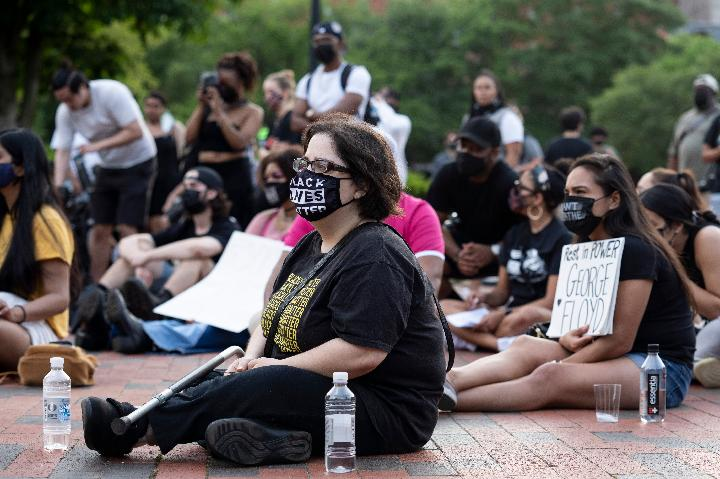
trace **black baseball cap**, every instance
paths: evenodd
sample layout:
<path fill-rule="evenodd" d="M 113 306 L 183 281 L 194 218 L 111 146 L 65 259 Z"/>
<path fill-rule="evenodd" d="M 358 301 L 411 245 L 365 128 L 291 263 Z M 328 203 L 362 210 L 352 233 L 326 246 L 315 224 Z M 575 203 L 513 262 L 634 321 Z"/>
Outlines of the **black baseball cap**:
<path fill-rule="evenodd" d="M 325 34 L 335 35 L 338 39 L 342 40 L 342 26 L 336 20 L 331 22 L 322 22 L 318 23 L 313 27 L 311 32 L 312 36 L 316 35 Z"/>
<path fill-rule="evenodd" d="M 457 135 L 457 139 L 466 139 L 483 148 L 495 148 L 500 146 L 501 140 L 501 135 L 499 130 L 495 123 L 485 118 L 479 117 L 475 117 L 470 119 L 462 126 L 461 130 Z"/>
<path fill-rule="evenodd" d="M 191 168 L 188 173 L 193 172 L 193 171 L 197 172 L 197 180 L 201 182 L 206 185 L 209 189 L 213 189 L 217 191 L 221 191 L 224 190 L 224 183 L 222 177 L 214 170 L 208 167 L 202 166 L 196 166 L 198 167 Z"/>

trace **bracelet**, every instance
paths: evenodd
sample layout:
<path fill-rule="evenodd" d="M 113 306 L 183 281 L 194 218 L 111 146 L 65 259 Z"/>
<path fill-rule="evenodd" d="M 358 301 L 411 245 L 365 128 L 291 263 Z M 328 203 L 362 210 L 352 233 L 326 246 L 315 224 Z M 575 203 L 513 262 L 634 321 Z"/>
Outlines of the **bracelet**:
<path fill-rule="evenodd" d="M 23 305 L 16 305 L 12 307 L 15 308 L 19 308 L 22 312 L 22 317 L 21 321 L 16 324 L 20 324 L 26 321 L 27 317 L 26 311 Z"/>

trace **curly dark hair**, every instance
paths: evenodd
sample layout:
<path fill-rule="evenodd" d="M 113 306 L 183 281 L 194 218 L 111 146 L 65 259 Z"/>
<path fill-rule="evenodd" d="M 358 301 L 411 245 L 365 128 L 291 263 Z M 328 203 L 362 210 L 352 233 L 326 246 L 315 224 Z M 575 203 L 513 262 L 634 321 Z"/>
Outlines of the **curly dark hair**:
<path fill-rule="evenodd" d="M 391 215 L 401 214 L 398 203 L 403 188 L 390 147 L 384 137 L 370 126 L 354 117 L 343 113 L 334 113 L 323 116 L 321 120 L 310 125 L 303 134 L 302 141 L 303 148 L 306 152 L 310 140 L 316 135 L 323 134 L 330 137 L 336 153 L 347 165 L 355 182 L 366 190 L 366 194 L 357 200 L 360 217 L 380 221 Z"/>
<path fill-rule="evenodd" d="M 235 72 L 246 90 L 248 91 L 253 89 L 258 76 L 258 70 L 256 62 L 252 56 L 247 51 L 242 51 L 223 54 L 216 66 L 217 69 L 229 69 Z"/>
<path fill-rule="evenodd" d="M 270 153 L 261 160 L 257 169 L 257 182 L 260 187 L 265 186 L 264 176 L 266 168 L 273 163 L 279 167 L 289 182 L 296 174 L 293 168 L 293 161 L 297 158 L 303 156 L 303 149 L 298 145 L 292 145 L 285 148 L 285 149 Z"/>

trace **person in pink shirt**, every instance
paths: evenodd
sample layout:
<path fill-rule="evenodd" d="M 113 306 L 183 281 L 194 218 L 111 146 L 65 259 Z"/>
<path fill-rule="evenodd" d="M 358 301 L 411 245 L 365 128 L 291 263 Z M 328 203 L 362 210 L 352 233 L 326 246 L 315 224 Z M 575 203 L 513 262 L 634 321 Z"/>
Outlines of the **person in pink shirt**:
<path fill-rule="evenodd" d="M 402 193 L 399 202 L 399 207 L 403 213 L 398 216 L 391 216 L 382 221 L 394 228 L 404 238 L 417 258 L 421 267 L 431 281 L 437 293 L 441 281 L 444 261 L 444 243 L 440 223 L 436 212 L 425 200 L 414 197 L 406 193 Z M 314 229 L 311 223 L 297 215 L 283 240 L 288 249 L 279 260 L 266 288 L 266 301 L 268 297 L 278 271 L 289 251 L 298 243 L 301 238 Z"/>
<path fill-rule="evenodd" d="M 253 218 L 245 230 L 246 233 L 282 241 L 285 237 L 297 216 L 295 206 L 289 199 L 290 195 L 289 183 L 295 173 L 292 167 L 293 160 L 304 153 L 299 146 L 292 146 L 285 149 L 270 153 L 261 161 L 258 170 L 258 185 L 263 191 L 268 204 L 271 208 L 258 213 Z"/>

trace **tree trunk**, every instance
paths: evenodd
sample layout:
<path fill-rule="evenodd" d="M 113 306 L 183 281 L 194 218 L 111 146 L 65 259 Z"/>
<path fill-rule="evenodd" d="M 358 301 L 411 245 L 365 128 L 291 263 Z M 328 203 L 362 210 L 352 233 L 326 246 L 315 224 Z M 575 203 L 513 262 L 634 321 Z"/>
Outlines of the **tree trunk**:
<path fill-rule="evenodd" d="M 16 126 L 17 99 L 16 101 L 17 77 L 17 56 L 18 38 L 15 32 L 9 31 L 0 33 L 0 130 Z"/>
<path fill-rule="evenodd" d="M 37 106 L 42 54 L 42 37 L 37 29 L 33 29 L 31 24 L 31 29 L 26 42 L 25 59 L 25 75 L 23 89 L 23 99 L 18 118 L 19 125 L 27 128 L 31 128 Z"/>

